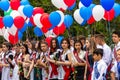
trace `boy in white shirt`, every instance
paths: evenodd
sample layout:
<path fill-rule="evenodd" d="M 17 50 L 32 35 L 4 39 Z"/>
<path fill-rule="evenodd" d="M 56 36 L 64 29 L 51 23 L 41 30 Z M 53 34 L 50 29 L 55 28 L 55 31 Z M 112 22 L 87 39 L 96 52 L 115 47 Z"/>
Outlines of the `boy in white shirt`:
<path fill-rule="evenodd" d="M 92 74 L 91 80 L 106 80 L 105 76 L 106 74 L 107 68 L 107 64 L 103 61 L 102 56 L 103 58 L 103 49 L 95 49 L 95 51 L 93 53 L 94 64 Z"/>

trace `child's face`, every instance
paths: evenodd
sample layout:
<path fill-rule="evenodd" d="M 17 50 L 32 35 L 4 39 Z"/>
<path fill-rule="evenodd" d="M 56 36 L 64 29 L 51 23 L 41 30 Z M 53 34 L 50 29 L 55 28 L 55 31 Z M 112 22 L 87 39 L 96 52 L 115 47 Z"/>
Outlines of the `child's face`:
<path fill-rule="evenodd" d="M 116 52 L 117 54 L 117 58 L 119 62 L 120 60 L 120 49 L 116 51 L 118 52 Z"/>
<path fill-rule="evenodd" d="M 100 55 L 94 54 L 93 53 L 93 57 L 94 61 L 98 61 L 100 59 Z"/>

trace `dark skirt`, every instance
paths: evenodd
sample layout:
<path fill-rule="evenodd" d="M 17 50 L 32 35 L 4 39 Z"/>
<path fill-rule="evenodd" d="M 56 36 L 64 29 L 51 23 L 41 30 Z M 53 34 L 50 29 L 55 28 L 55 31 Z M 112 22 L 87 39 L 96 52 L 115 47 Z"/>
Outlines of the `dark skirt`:
<path fill-rule="evenodd" d="M 42 80 L 42 69 L 41 68 L 35 67 L 34 70 L 34 80 Z"/>
<path fill-rule="evenodd" d="M 77 66 L 79 67 L 75 67 L 75 80 L 84 80 L 84 78 L 85 66 Z"/>

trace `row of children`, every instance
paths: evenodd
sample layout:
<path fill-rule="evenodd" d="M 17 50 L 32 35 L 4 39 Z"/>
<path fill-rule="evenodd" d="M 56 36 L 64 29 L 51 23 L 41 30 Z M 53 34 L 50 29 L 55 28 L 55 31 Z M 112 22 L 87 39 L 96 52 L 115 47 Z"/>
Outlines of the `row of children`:
<path fill-rule="evenodd" d="M 0 50 L 0 70 L 1 80 L 105 80 L 109 79 L 114 80 L 119 80 L 120 66 L 120 40 L 120 32 L 118 31 L 114 31 L 112 35 L 112 39 L 115 45 L 111 48 L 106 44 L 104 35 L 100 34 L 95 34 L 94 36 L 87 38 L 83 37 L 83 36 L 78 38 L 78 37 L 74 39 L 72 38 L 69 39 L 67 38 L 62 39 L 60 46 L 56 38 L 52 38 L 52 39 L 49 46 L 45 40 L 38 41 L 34 41 L 26 40 L 25 42 L 19 43 L 13 46 L 10 45 L 10 43 L 3 43 Z"/>

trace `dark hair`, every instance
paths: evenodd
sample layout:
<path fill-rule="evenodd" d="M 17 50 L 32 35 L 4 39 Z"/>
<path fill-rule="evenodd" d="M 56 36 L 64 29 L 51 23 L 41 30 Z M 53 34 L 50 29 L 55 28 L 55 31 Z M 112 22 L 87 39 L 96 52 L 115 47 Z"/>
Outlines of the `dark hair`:
<path fill-rule="evenodd" d="M 32 50 L 35 50 L 36 41 L 31 41 L 30 43 L 32 46 Z"/>
<path fill-rule="evenodd" d="M 96 54 L 97 55 L 101 55 L 102 58 L 103 54 L 103 49 L 97 48 L 99 49 L 95 49 L 93 53 L 93 55 Z"/>
<path fill-rule="evenodd" d="M 120 31 L 115 31 L 111 34 L 116 34 L 119 38 L 120 36 Z"/>
<path fill-rule="evenodd" d="M 95 38 L 100 38 L 98 39 L 104 40 L 105 38 L 106 37 L 102 34 L 97 34 L 96 33 Z"/>
<path fill-rule="evenodd" d="M 25 44 L 21 45 L 24 46 L 26 50 L 25 53 L 25 54 L 29 54 L 28 46 Z"/>
<path fill-rule="evenodd" d="M 54 50 L 58 49 L 59 47 L 58 40 L 56 38 L 52 38 L 50 44 L 50 49 L 53 49 L 52 42 L 53 41 L 55 40 L 56 44 L 56 48 Z"/>
<path fill-rule="evenodd" d="M 46 41 L 42 41 L 40 44 L 41 47 L 41 44 L 44 44 L 48 46 L 48 43 Z"/>
<path fill-rule="evenodd" d="M 76 43 L 80 43 L 81 47 L 82 51 L 83 50 L 83 46 L 81 41 L 80 40 L 76 40 L 74 43 L 74 49 L 76 52 L 75 45 Z"/>
<path fill-rule="evenodd" d="M 10 43 L 6 42 L 1 45 L 5 45 L 8 49 L 9 50 L 13 49 L 12 48 L 12 45 Z"/>
<path fill-rule="evenodd" d="M 62 45 L 63 41 L 66 41 L 68 43 L 68 47 L 70 50 L 70 42 L 68 38 L 63 38 L 61 42 Z"/>

